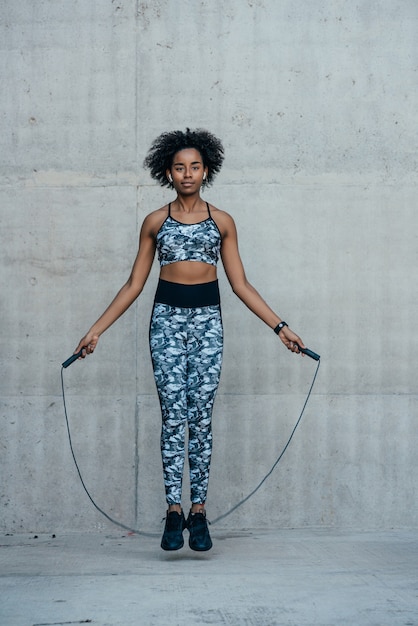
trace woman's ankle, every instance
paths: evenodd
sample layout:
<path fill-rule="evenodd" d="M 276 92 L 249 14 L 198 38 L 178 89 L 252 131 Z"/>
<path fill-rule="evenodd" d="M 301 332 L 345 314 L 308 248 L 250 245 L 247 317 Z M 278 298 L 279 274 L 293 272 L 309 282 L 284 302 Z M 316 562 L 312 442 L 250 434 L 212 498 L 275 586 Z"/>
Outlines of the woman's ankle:
<path fill-rule="evenodd" d="M 192 503 L 191 510 L 191 512 L 192 514 L 201 513 L 205 514 L 205 503 Z"/>
<path fill-rule="evenodd" d="M 175 512 L 181 514 L 182 510 L 181 504 L 172 504 L 168 506 L 168 513 Z"/>

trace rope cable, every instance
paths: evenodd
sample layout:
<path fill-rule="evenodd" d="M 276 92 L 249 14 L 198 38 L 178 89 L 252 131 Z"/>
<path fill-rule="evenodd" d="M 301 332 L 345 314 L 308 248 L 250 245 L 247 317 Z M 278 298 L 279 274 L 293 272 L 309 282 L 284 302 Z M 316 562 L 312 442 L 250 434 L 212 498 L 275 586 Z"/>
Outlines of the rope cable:
<path fill-rule="evenodd" d="M 320 364 L 320 360 L 318 357 L 316 370 L 301 412 L 297 421 L 283 449 L 271 468 L 254 489 L 245 497 L 227 511 L 210 522 L 213 525 L 224 519 L 246 503 L 261 487 L 274 471 L 290 444 L 301 420 L 310 397 L 318 372 Z M 71 454 L 83 488 L 89 499 L 95 508 L 107 519 L 112 523 L 129 532 L 140 535 L 150 537 L 155 537 L 156 533 L 150 533 L 132 528 L 116 520 L 106 513 L 95 501 L 88 490 L 81 473 L 75 454 L 73 446 L 66 404 L 63 373 L 63 366 L 61 369 L 61 384 L 65 418 Z"/>

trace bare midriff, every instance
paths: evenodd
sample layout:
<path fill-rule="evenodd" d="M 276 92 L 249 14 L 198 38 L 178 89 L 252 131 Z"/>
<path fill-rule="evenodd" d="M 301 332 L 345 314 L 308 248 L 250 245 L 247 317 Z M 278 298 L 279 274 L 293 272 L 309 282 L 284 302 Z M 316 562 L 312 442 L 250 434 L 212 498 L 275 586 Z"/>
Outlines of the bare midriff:
<path fill-rule="evenodd" d="M 210 264 L 198 261 L 179 261 L 177 262 L 163 266 L 160 271 L 160 279 L 168 281 L 183 284 L 200 284 L 217 280 L 217 271 L 215 266 Z"/>

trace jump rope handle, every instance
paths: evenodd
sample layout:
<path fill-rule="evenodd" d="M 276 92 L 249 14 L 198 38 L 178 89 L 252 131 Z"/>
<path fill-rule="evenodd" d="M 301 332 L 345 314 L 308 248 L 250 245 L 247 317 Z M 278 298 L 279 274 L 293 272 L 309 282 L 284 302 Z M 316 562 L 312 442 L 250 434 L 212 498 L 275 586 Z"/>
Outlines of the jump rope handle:
<path fill-rule="evenodd" d="M 316 361 L 319 361 L 320 359 L 320 355 L 307 348 L 303 348 L 298 345 L 297 343 L 299 351 L 308 356 Z"/>
<path fill-rule="evenodd" d="M 65 368 L 67 368 L 69 366 L 82 355 L 82 353 L 83 347 L 78 353 L 74 354 L 65 361 L 62 363 L 62 367 Z"/>

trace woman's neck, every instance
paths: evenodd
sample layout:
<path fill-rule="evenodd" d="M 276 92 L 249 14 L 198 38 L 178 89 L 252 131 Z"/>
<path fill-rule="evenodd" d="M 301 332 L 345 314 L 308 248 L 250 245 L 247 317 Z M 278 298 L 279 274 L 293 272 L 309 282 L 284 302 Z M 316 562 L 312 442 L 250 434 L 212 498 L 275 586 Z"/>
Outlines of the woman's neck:
<path fill-rule="evenodd" d="M 206 204 L 200 197 L 200 195 L 194 196 L 186 196 L 186 197 L 178 195 L 176 199 L 172 204 L 172 206 L 176 211 L 187 213 L 198 212 L 205 208 L 206 208 Z"/>

